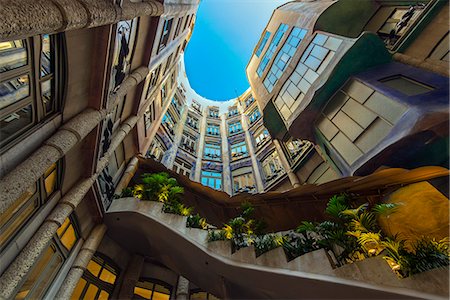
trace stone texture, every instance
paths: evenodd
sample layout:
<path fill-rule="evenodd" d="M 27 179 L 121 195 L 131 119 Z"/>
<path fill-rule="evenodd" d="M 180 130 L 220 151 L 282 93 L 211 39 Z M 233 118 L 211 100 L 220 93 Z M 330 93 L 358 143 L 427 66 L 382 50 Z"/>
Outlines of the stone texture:
<path fill-rule="evenodd" d="M 189 299 L 189 280 L 182 276 L 179 276 L 178 281 L 176 293 L 176 299 L 179 300 L 185 300 Z"/>
<path fill-rule="evenodd" d="M 58 150 L 61 156 L 62 156 L 66 153 L 75 145 L 76 145 L 79 140 L 77 136 L 77 135 L 72 132 L 65 130 L 59 130 L 44 143 L 46 145 L 51 146 Z"/>
<path fill-rule="evenodd" d="M 88 264 L 89 263 L 101 242 L 107 229 L 105 224 L 99 224 L 92 230 L 88 238 L 83 245 L 72 266 L 71 269 L 64 280 L 56 296 L 56 299 L 69 299 L 73 292 L 77 284 Z"/>
<path fill-rule="evenodd" d="M 51 222 L 45 222 L 34 235 L 27 245 L 3 274 L 0 278 L 0 298 L 9 299 L 12 297 L 15 289 L 22 281 L 35 264 L 42 252 L 45 250 L 59 226 L 55 223 Z"/>
<path fill-rule="evenodd" d="M 20 1 L 0 0 L 0 14 L 2 17 L 2 21 L 0 25 L 0 40 L 4 41 L 23 38 L 39 34 L 60 32 L 67 30 L 79 29 L 89 27 L 95 27 L 115 23 L 120 20 L 128 20 L 140 16 L 160 16 L 163 12 L 163 5 L 159 2 L 155 0 L 148 0 L 137 3 L 125 0 L 122 8 L 108 0 L 78 0 L 74 1 L 64 0 L 24 0 Z M 178 8 L 181 4 L 175 4 Z"/>
<path fill-rule="evenodd" d="M 53 210 L 47 218 L 46 221 L 55 222 L 60 227 L 73 210 L 73 208 L 71 205 L 64 203 L 58 203 L 58 205 Z"/>

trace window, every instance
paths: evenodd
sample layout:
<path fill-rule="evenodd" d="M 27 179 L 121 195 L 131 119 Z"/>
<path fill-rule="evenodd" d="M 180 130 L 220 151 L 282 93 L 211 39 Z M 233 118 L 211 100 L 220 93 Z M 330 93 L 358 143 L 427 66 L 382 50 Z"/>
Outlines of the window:
<path fill-rule="evenodd" d="M 38 124 L 58 111 L 62 97 L 62 92 L 59 85 L 60 79 L 59 72 L 63 56 L 61 44 L 59 36 L 45 34 L 24 40 L 19 40 L 0 42 L 0 72 L 1 76 L 0 85 L 0 147 L 3 148 L 9 143 L 30 129 L 34 124 Z"/>
<path fill-rule="evenodd" d="M 244 169 L 239 169 L 233 172 L 232 177 L 233 175 L 233 189 L 234 193 L 248 192 L 248 193 L 256 191 L 256 187 L 254 181 L 253 175 L 251 171 L 251 168 L 242 168 Z"/>
<path fill-rule="evenodd" d="M 270 139 L 270 136 L 268 130 L 264 128 L 265 129 L 260 130 L 255 134 L 255 138 L 256 146 L 259 147 L 263 145 L 264 143 Z"/>
<path fill-rule="evenodd" d="M 280 24 L 274 36 L 271 41 L 267 50 L 265 54 L 261 60 L 259 65 L 257 69 L 257 73 L 259 77 L 261 77 L 264 71 L 275 52 L 280 42 L 288 28 L 288 25 L 284 24 Z"/>
<path fill-rule="evenodd" d="M 385 84 L 385 85 L 402 93 L 408 96 L 413 96 L 426 93 L 430 91 L 435 90 L 433 88 L 415 81 L 412 79 L 400 75 L 382 79 L 379 81 Z"/>
<path fill-rule="evenodd" d="M 308 30 L 294 27 L 287 39 L 286 43 L 283 46 L 277 55 L 263 83 L 269 93 L 272 92 L 273 88 L 281 76 L 288 65 L 291 59 L 295 53 L 302 40 L 305 36 Z"/>
<path fill-rule="evenodd" d="M 193 117 L 192 115 L 188 115 L 187 118 L 187 119 L 186 123 L 192 128 L 196 130 L 198 130 L 198 122 L 199 122 L 197 118 Z"/>
<path fill-rule="evenodd" d="M 253 96 L 250 97 L 245 100 L 245 108 L 248 108 L 255 100 Z"/>
<path fill-rule="evenodd" d="M 163 76 L 167 74 L 167 72 L 170 68 L 170 66 L 172 62 L 173 53 L 167 58 L 165 66 L 163 73 Z"/>
<path fill-rule="evenodd" d="M 191 103 L 192 108 L 196 111 L 201 115 L 202 114 L 201 110 L 201 106 L 198 102 L 194 101 L 192 101 L 192 105 Z"/>
<path fill-rule="evenodd" d="M 181 143 L 182 148 L 195 155 L 196 153 L 196 143 L 197 139 L 193 136 L 187 132 L 185 131 L 182 136 Z"/>
<path fill-rule="evenodd" d="M 249 118 L 250 124 L 252 124 L 258 120 L 261 116 L 261 114 L 258 108 L 256 108 L 249 114 Z"/>
<path fill-rule="evenodd" d="M 216 109 L 211 109 L 210 107 L 209 112 L 209 117 L 214 118 L 219 118 L 219 111 Z"/>
<path fill-rule="evenodd" d="M 172 136 L 175 134 L 174 129 L 174 128 L 176 124 L 173 119 L 172 114 L 171 116 L 170 112 L 166 112 L 163 117 L 162 122 L 163 127 L 166 128 L 166 129 L 170 134 Z"/>
<path fill-rule="evenodd" d="M 116 30 L 114 34 L 115 38 L 114 51 L 113 62 L 111 68 L 110 90 L 115 92 L 123 81 L 130 70 L 131 64 L 130 64 L 133 52 L 135 37 L 136 35 L 137 19 L 132 20 L 126 20 L 117 22 Z"/>
<path fill-rule="evenodd" d="M 262 51 L 266 44 L 271 34 L 269 31 L 265 31 L 263 36 L 258 46 L 257 47 L 257 51 L 256 49 L 255 55 L 259 57 L 262 52 Z"/>
<path fill-rule="evenodd" d="M 153 100 L 147 108 L 145 112 L 144 113 L 144 118 L 145 134 L 146 138 L 148 136 L 148 132 L 152 124 L 156 117 L 155 114 L 155 99 L 153 99 Z"/>
<path fill-rule="evenodd" d="M 189 177 L 191 173 L 192 165 L 181 159 L 177 157 L 175 160 L 173 167 L 173 171 L 174 171 L 179 174 Z"/>
<path fill-rule="evenodd" d="M 149 98 L 153 87 L 155 87 L 159 79 L 160 72 L 161 68 L 161 63 L 158 67 L 151 72 L 149 83 L 147 91 L 146 98 Z"/>
<path fill-rule="evenodd" d="M 290 138 L 287 142 L 285 142 L 286 151 L 288 155 L 289 158 L 293 161 L 298 159 L 302 157 L 302 153 L 303 155 L 307 149 L 312 145 L 309 141 L 304 141 Z"/>
<path fill-rule="evenodd" d="M 186 19 L 183 29 L 183 31 L 186 30 L 190 23 L 190 21 L 192 17 L 192 15 L 188 15 L 187 17 L 186 15 Z"/>
<path fill-rule="evenodd" d="M 403 36 L 408 30 L 411 25 L 418 17 L 422 12 L 424 8 L 424 4 L 419 3 L 419 4 L 410 6 L 409 8 L 403 7 L 395 8 L 389 17 L 381 27 L 378 31 L 378 35 L 383 39 L 385 43 L 388 48 L 392 49 L 401 36 Z"/>
<path fill-rule="evenodd" d="M 204 153 L 204 157 L 205 159 L 214 160 L 221 160 L 221 145 L 216 143 L 206 142 L 208 143 L 205 143 Z"/>
<path fill-rule="evenodd" d="M 140 299 L 163 300 L 169 300 L 170 298 L 172 287 L 168 284 L 164 282 L 158 280 L 152 279 L 140 279 L 137 283 L 134 289 L 134 299 Z"/>
<path fill-rule="evenodd" d="M 48 168 L 40 179 L 26 190 L 7 210 L 2 213 L 0 220 L 0 249 L 3 249 L 26 224 L 39 209 L 44 207 L 47 202 L 53 197 L 60 186 L 60 163 L 55 163 Z"/>
<path fill-rule="evenodd" d="M 222 175 L 220 172 L 214 171 L 206 171 L 202 170 L 201 177 L 201 183 L 206 186 L 210 187 L 217 190 L 221 190 L 222 186 L 221 185 L 222 179 Z"/>
<path fill-rule="evenodd" d="M 174 35 L 174 38 L 176 38 L 179 34 L 181 27 L 181 25 L 183 21 L 183 17 L 179 17 L 181 18 L 178 18 L 176 27 Z"/>
<path fill-rule="evenodd" d="M 242 126 L 240 121 L 236 121 L 238 122 L 231 123 L 229 126 L 229 134 L 234 134 L 238 133 L 242 131 Z"/>
<path fill-rule="evenodd" d="M 177 96 L 175 95 L 172 99 L 171 104 L 175 110 L 178 114 L 181 114 L 182 110 L 182 105 L 181 105 L 179 100 Z"/>
<path fill-rule="evenodd" d="M 207 128 L 207 134 L 210 135 L 215 136 L 219 136 L 220 134 L 220 126 L 215 124 L 208 123 Z"/>
<path fill-rule="evenodd" d="M 65 220 L 62 226 L 58 229 L 57 233 L 53 238 L 49 245 L 43 252 L 31 270 L 27 275 L 25 281 L 18 290 L 15 299 L 43 299 L 45 294 L 65 261 L 69 255 L 74 245 L 78 239 L 78 234 L 75 228 L 71 216 Z"/>
<path fill-rule="evenodd" d="M 167 98 L 167 85 L 168 84 L 164 83 L 161 88 L 161 103 L 163 107 L 166 102 Z"/>
<path fill-rule="evenodd" d="M 71 299 L 81 300 L 109 299 L 114 289 L 117 278 L 119 274 L 119 268 L 113 264 L 109 258 L 97 252 L 89 262 L 87 267 L 74 290 Z"/>
<path fill-rule="evenodd" d="M 231 156 L 232 160 L 235 160 L 248 156 L 247 146 L 245 142 L 246 141 L 244 141 L 231 145 Z"/>
<path fill-rule="evenodd" d="M 167 45 L 169 39 L 170 31 L 172 26 L 173 20 L 173 18 L 164 21 L 163 28 L 160 40 L 158 51 L 158 53 L 164 49 Z"/>
<path fill-rule="evenodd" d="M 229 107 L 228 110 L 228 117 L 230 117 L 235 116 L 239 114 L 239 112 L 236 106 L 232 106 L 234 107 Z"/>
<path fill-rule="evenodd" d="M 283 168 L 278 154 L 277 151 L 275 151 L 262 161 L 262 166 L 265 177 L 266 183 L 269 183 L 283 173 L 284 173 L 284 169 Z"/>
<path fill-rule="evenodd" d="M 284 120 L 288 120 L 289 118 L 299 105 L 311 86 L 328 65 L 342 42 L 342 40 L 340 39 L 322 34 L 316 34 L 316 35 L 303 54 L 296 68 L 289 78 L 282 87 L 278 97 L 274 100 L 274 104 Z"/>
<path fill-rule="evenodd" d="M 155 137 L 152 142 L 147 153 L 147 157 L 149 157 L 157 161 L 161 161 L 165 151 L 166 151 L 166 147 L 164 145 L 159 139 L 160 138 Z"/>

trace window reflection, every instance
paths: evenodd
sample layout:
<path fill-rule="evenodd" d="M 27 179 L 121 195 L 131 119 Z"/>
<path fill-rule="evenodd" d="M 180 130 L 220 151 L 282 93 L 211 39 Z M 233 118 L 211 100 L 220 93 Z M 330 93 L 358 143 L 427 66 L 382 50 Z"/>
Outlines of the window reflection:
<path fill-rule="evenodd" d="M 0 120 L 0 141 L 4 141 L 8 139 L 19 131 L 20 131 L 32 123 L 32 117 L 33 111 L 31 104 L 13 113 L 8 115 Z"/>
<path fill-rule="evenodd" d="M 160 300 L 169 300 L 171 292 L 171 287 L 166 283 L 150 279 L 140 279 L 134 289 L 134 295 L 133 299 L 139 299 Z"/>
<path fill-rule="evenodd" d="M 29 76 L 27 75 L 23 75 L 7 81 L 5 81 L 0 83 L 0 109 L 1 109 L 28 97 L 30 95 Z"/>
<path fill-rule="evenodd" d="M 42 37 L 41 41 L 42 45 L 41 58 L 41 77 L 43 77 L 51 73 L 52 73 L 53 67 L 52 48 L 50 36 L 48 34 L 44 34 Z"/>
<path fill-rule="evenodd" d="M 24 41 L 22 40 L 14 40 L 12 41 L 0 42 L 0 73 L 15 69 L 27 65 L 27 53 Z"/>

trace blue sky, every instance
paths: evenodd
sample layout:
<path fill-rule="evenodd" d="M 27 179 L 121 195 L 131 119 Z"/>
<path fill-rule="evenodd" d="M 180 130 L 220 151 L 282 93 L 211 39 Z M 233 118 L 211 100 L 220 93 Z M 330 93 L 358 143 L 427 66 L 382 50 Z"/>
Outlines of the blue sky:
<path fill-rule="evenodd" d="M 186 71 L 192 88 L 200 95 L 211 100 L 227 100 L 243 93 L 249 86 L 245 73 L 245 68 L 258 41 L 275 8 L 289 1 L 286 0 L 201 0 L 197 15 L 193 36 L 188 44 L 185 54 Z"/>

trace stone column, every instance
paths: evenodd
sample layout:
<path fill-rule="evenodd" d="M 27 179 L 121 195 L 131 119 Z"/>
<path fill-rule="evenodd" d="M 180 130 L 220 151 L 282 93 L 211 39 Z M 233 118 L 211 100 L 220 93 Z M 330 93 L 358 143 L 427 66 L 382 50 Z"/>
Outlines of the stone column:
<path fill-rule="evenodd" d="M 136 124 L 138 117 L 132 116 L 126 120 L 113 137 L 110 148 L 98 163 L 96 173 L 89 178 L 83 180 L 70 190 L 60 201 L 24 248 L 4 272 L 0 278 L 0 298 L 10 299 L 13 295 L 13 292 L 16 286 L 21 283 L 38 259 L 40 255 L 47 247 L 57 230 L 83 199 L 96 180 L 98 176 L 108 164 L 110 157 L 114 152 L 117 147 Z"/>
<path fill-rule="evenodd" d="M 287 159 L 280 143 L 278 139 L 274 139 L 271 141 L 273 141 L 281 162 L 284 168 L 293 187 L 299 187 L 301 184 L 299 179 L 295 173 L 293 172 Z"/>
<path fill-rule="evenodd" d="M 18 1 L 0 0 L 0 14 L 3 20 L 0 24 L 0 41 L 4 41 L 24 38 L 40 34 L 61 32 L 71 30 L 96 27 L 116 23 L 121 20 L 129 20 L 139 16 L 159 16 L 163 14 L 164 9 L 163 4 L 155 0 L 149 0 L 138 2 L 124 0 L 122 7 L 114 3 L 117 1 L 105 0 L 88 1 L 78 0 L 69 1 L 65 0 L 24 0 Z M 175 11 L 178 9 L 186 10 L 185 5 L 174 4 L 166 8 L 169 11 Z M 35 16 L 46 16 L 38 18 Z"/>
<path fill-rule="evenodd" d="M 92 258 L 102 240 L 107 228 L 105 224 L 100 224 L 95 227 L 91 232 L 87 240 L 83 245 L 70 270 L 60 288 L 55 298 L 58 299 L 70 299 L 71 296 L 75 288 L 83 274 L 86 269 L 89 262 Z"/>
<path fill-rule="evenodd" d="M 37 181 L 52 164 L 56 162 L 72 149 L 76 145 L 82 142 L 87 135 L 97 126 L 114 107 L 118 99 L 122 99 L 116 95 L 125 95 L 128 90 L 139 83 L 145 78 L 144 73 L 149 70 L 145 66 L 135 70 L 124 82 L 114 96 L 107 110 L 102 110 L 86 109 L 66 123 L 38 149 L 27 159 L 16 167 L 0 180 L 0 214 L 2 214 L 32 185 Z M 139 113 L 143 116 L 145 108 Z M 112 146 L 110 148 L 116 148 Z"/>
<path fill-rule="evenodd" d="M 115 192 L 116 195 L 120 195 L 123 189 L 126 188 L 134 175 L 138 167 L 138 163 L 139 161 L 138 159 L 135 155 L 129 162 L 125 171 L 116 187 Z"/>
<path fill-rule="evenodd" d="M 174 131 L 174 140 L 171 148 L 167 150 L 165 154 L 163 159 L 163 163 L 168 169 L 172 169 L 173 166 L 175 161 L 177 152 L 182 139 L 182 136 L 187 117 L 188 110 L 186 109 L 185 109 L 180 117 L 180 119 L 178 122 Z"/>
<path fill-rule="evenodd" d="M 221 123 L 220 130 L 222 145 L 221 149 L 221 153 L 223 168 L 223 190 L 230 195 L 233 195 L 232 186 L 231 172 L 230 163 L 230 158 L 228 138 L 228 134 L 226 118 L 226 113 L 221 115 Z"/>
<path fill-rule="evenodd" d="M 202 162 L 204 147 L 205 142 L 206 126 L 207 128 L 206 114 L 205 110 L 204 110 L 201 117 L 199 127 L 199 140 L 197 146 L 197 155 L 195 171 L 194 177 L 194 181 L 200 182 L 201 178 L 201 174 Z"/>
<path fill-rule="evenodd" d="M 256 156 L 255 152 L 255 148 L 253 144 L 253 138 L 251 134 L 250 133 L 246 115 L 243 112 L 241 115 L 241 120 L 243 129 L 245 133 L 245 137 L 248 150 L 249 154 L 251 158 L 253 169 L 253 173 L 255 180 L 257 191 L 260 192 L 264 191 L 264 187 L 258 162 Z"/>
<path fill-rule="evenodd" d="M 185 277 L 181 276 L 179 276 L 178 281 L 176 292 L 176 300 L 188 300 L 189 298 L 189 282 Z"/>
<path fill-rule="evenodd" d="M 135 253 L 130 260 L 123 278 L 119 293 L 118 299 L 132 299 L 134 294 L 134 288 L 139 280 L 140 276 L 144 263 L 144 257 Z"/>

